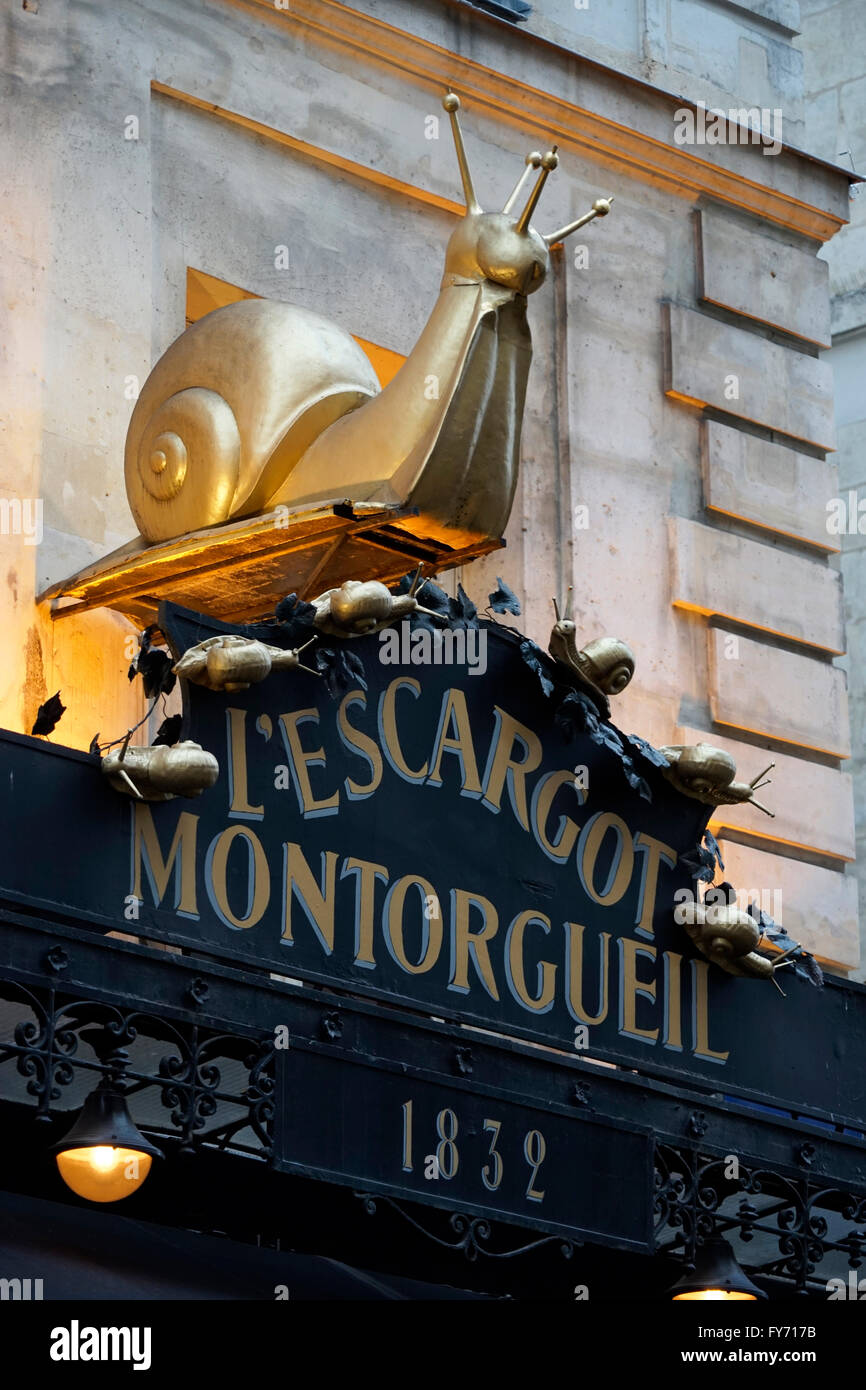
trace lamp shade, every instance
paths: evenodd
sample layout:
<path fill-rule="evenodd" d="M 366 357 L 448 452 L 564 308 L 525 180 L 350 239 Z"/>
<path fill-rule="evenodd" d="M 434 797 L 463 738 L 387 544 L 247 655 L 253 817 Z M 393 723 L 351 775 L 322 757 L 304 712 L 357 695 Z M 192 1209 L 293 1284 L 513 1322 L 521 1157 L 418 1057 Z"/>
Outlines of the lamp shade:
<path fill-rule="evenodd" d="M 736 1260 L 729 1242 L 719 1238 L 709 1240 L 697 1251 L 694 1269 L 688 1272 L 669 1292 L 673 1301 L 737 1301 L 766 1299 L 767 1295 L 750 1280 Z"/>
<path fill-rule="evenodd" d="M 153 1159 L 164 1155 L 142 1135 L 131 1119 L 124 1097 L 110 1086 L 102 1084 L 88 1096 L 72 1129 L 53 1149 L 63 1181 L 77 1194 L 91 1201 L 112 1202 L 128 1196 L 141 1185 L 149 1173 Z"/>

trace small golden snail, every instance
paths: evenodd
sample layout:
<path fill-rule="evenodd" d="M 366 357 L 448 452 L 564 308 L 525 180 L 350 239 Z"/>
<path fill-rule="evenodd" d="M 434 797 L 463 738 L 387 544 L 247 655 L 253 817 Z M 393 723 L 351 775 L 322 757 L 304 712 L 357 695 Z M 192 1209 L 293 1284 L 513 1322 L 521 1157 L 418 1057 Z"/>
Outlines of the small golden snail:
<path fill-rule="evenodd" d="M 177 796 L 194 797 L 215 784 L 219 774 L 219 766 L 216 758 L 194 741 L 183 741 L 172 746 L 126 747 L 108 753 L 102 758 L 101 769 L 111 785 L 117 790 L 146 801 L 167 801 Z"/>
<path fill-rule="evenodd" d="M 610 210 L 611 199 L 597 199 L 589 213 L 546 237 L 529 225 L 545 182 L 557 163 L 555 150 L 528 156 L 523 173 L 501 212 L 483 212 L 476 196 L 458 121 L 459 98 L 449 92 L 442 103 L 450 116 L 467 209 L 448 242 L 440 294 L 416 346 L 394 378 L 382 391 L 370 360 L 347 331 L 305 308 L 259 299 L 244 300 L 213 311 L 184 332 L 161 357 L 145 383 L 131 417 L 125 452 L 126 485 L 131 510 L 144 539 L 152 544 L 274 508 L 347 500 L 405 507 L 399 526 L 456 547 L 465 541 L 501 537 L 511 509 L 517 477 L 521 423 L 531 352 L 525 298 L 541 286 L 550 264 L 549 247 Z M 525 185 L 537 170 L 537 178 L 521 213 L 511 212 Z"/>
<path fill-rule="evenodd" d="M 226 634 L 210 638 L 187 650 L 173 668 L 175 675 L 216 692 L 231 692 L 243 690 L 262 681 L 275 669 L 290 669 L 300 667 L 310 674 L 319 675 L 300 663 L 300 654 L 315 638 L 296 649 L 281 649 L 235 634 Z"/>
<path fill-rule="evenodd" d="M 658 750 L 668 761 L 669 766 L 662 773 L 681 793 L 712 806 L 749 802 L 772 818 L 775 814 L 754 799 L 754 792 L 770 782 L 766 775 L 776 764 L 772 762 L 748 784 L 735 781 L 736 765 L 730 755 L 704 742 L 695 745 L 662 747 Z"/>
<path fill-rule="evenodd" d="M 601 705 L 606 715 L 610 712 L 608 696 L 620 694 L 631 681 L 635 668 L 635 656 L 629 645 L 620 639 L 607 637 L 594 639 L 578 650 L 576 639 L 576 626 L 573 619 L 573 591 L 569 586 L 564 615 L 560 617 L 558 603 L 553 599 L 556 621 L 551 633 L 548 648 L 555 660 L 567 667 L 577 679 L 578 684 L 589 691 Z"/>
<path fill-rule="evenodd" d="M 376 632 L 414 612 L 422 612 L 434 617 L 440 616 L 419 604 L 416 595 L 421 585 L 421 570 L 419 566 L 408 593 L 394 596 L 380 581 L 347 580 L 340 587 L 329 590 L 312 601 L 316 611 L 314 626 L 319 631 L 335 637 L 350 638 Z"/>
<path fill-rule="evenodd" d="M 757 953 L 755 949 L 761 938 L 761 930 L 757 922 L 748 914 L 731 905 L 722 904 L 707 906 L 701 903 L 684 903 L 676 909 L 677 920 L 685 929 L 695 946 L 710 960 L 731 975 L 772 979 L 776 968 L 783 963 L 781 958 L 774 961 Z"/>

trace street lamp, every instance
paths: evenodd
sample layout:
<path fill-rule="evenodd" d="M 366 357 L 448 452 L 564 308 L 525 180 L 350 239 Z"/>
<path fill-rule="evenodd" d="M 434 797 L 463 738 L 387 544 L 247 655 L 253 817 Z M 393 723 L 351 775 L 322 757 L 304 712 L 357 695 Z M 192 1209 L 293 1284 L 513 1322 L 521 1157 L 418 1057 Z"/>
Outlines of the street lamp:
<path fill-rule="evenodd" d="M 766 1294 L 751 1281 L 736 1260 L 728 1242 L 720 1238 L 715 1238 L 705 1242 L 697 1252 L 694 1268 L 686 1273 L 670 1291 L 672 1301 L 753 1301 L 767 1298 Z"/>
<path fill-rule="evenodd" d="M 78 1195 L 94 1202 L 114 1202 L 126 1197 L 139 1188 L 149 1174 L 153 1158 L 163 1158 L 162 1152 L 144 1138 L 132 1120 L 123 1095 L 110 1079 L 106 1079 L 87 1097 L 77 1120 L 67 1135 L 53 1149 L 60 1174 L 67 1186 Z"/>

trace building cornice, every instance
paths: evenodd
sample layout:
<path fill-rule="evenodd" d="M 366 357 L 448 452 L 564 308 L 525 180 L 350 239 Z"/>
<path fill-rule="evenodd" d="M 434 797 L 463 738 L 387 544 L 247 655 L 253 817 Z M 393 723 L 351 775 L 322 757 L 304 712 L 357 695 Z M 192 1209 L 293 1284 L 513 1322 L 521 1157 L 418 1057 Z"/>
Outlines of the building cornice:
<path fill-rule="evenodd" d="M 542 140 L 554 134 L 561 148 L 573 149 L 600 165 L 692 199 L 707 196 L 816 240 L 826 241 L 847 222 L 847 173 L 786 146 L 777 156 L 764 157 L 757 145 L 716 145 L 693 150 L 675 144 L 673 113 L 679 108 L 695 109 L 692 103 L 523 32 L 496 33 L 492 53 L 521 41 L 534 55 L 527 71 L 541 73 L 537 50 L 540 44 L 552 50 L 544 69 L 552 84 L 579 90 L 586 105 L 537 86 L 333 0 L 305 0 L 303 7 L 275 11 L 272 0 L 235 0 L 243 9 L 266 12 L 271 22 L 339 48 L 372 66 L 400 72 L 428 89 L 453 85 L 468 102 Z M 604 110 L 627 116 L 630 120 L 616 119 Z M 336 153 L 328 152 L 331 163 L 340 160 Z M 442 201 L 431 193 L 424 201 Z"/>

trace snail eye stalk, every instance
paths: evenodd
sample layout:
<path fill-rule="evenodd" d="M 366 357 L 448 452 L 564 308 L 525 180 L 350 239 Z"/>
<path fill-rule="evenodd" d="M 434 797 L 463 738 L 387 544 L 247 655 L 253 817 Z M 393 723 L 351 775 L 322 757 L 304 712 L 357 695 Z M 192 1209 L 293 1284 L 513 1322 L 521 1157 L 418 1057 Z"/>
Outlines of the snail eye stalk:
<path fill-rule="evenodd" d="M 480 213 L 482 209 L 477 199 L 475 192 L 458 116 L 461 101 L 453 91 L 448 91 L 443 99 L 443 108 L 449 115 L 465 199 L 467 213 Z"/>

